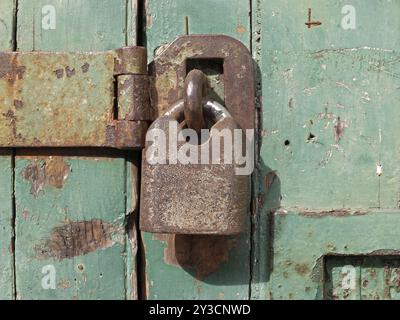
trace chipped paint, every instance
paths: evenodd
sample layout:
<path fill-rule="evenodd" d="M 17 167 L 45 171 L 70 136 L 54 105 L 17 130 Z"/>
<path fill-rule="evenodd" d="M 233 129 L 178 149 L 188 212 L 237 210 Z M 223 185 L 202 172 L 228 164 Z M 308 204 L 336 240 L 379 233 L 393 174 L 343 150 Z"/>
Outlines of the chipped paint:
<path fill-rule="evenodd" d="M 24 76 L 26 70 L 25 66 L 19 64 L 16 58 L 6 53 L 0 52 L 0 79 L 4 79 L 8 82 L 8 86 L 13 84 L 18 80 L 22 80 Z"/>
<path fill-rule="evenodd" d="M 316 211 L 304 210 L 299 212 L 299 215 L 306 217 L 318 218 L 319 217 L 324 217 L 331 216 L 329 217 L 335 216 L 340 217 L 353 216 L 366 215 L 370 211 L 366 210 L 365 211 L 346 209 L 341 209 L 339 210 L 320 211 Z"/>
<path fill-rule="evenodd" d="M 276 177 L 277 177 L 276 171 L 269 171 L 265 176 L 265 187 L 267 191 L 269 190 L 274 182 Z"/>
<path fill-rule="evenodd" d="M 63 157 L 59 156 L 49 156 L 49 157 L 35 161 L 32 161 L 29 165 L 25 167 L 22 173 L 23 178 L 31 183 L 31 194 L 37 197 L 42 193 L 46 187 L 53 187 L 59 189 L 63 188 L 66 181 L 71 170 L 70 165 L 66 163 Z"/>
<path fill-rule="evenodd" d="M 93 220 L 89 221 L 67 221 L 64 225 L 54 228 L 47 239 L 43 241 L 35 248 L 36 254 L 38 259 L 44 259 L 53 258 L 59 260 L 68 259 L 86 254 L 101 249 L 109 248 L 115 244 L 115 239 L 114 234 L 118 232 L 118 228 L 110 223 L 107 223 L 101 220 Z"/>
<path fill-rule="evenodd" d="M 237 25 L 236 31 L 237 33 L 242 34 L 246 31 L 246 29 L 243 25 L 239 25 L 238 27 Z"/>
<path fill-rule="evenodd" d="M 338 117 L 335 123 L 334 128 L 334 135 L 336 144 L 338 144 L 341 139 L 343 138 L 345 130 L 348 126 L 346 122 L 346 121 L 340 119 L 342 118 Z"/>

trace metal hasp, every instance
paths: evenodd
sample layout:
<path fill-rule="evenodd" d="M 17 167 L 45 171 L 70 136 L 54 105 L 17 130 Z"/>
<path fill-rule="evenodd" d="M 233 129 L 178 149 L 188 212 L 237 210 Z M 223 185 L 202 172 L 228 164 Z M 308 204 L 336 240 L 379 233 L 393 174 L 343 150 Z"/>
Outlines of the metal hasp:
<path fill-rule="evenodd" d="M 158 154 L 147 151 L 157 149 L 157 144 L 163 149 L 162 142 L 148 143 L 143 151 L 140 218 L 140 227 L 143 231 L 159 233 L 227 235 L 237 234 L 243 231 L 250 206 L 250 175 L 238 175 L 235 170 L 237 167 L 235 162 L 225 162 L 225 142 L 219 146 L 220 162 L 203 164 L 198 157 L 198 162 L 186 164 L 173 160 L 170 152 L 171 124 L 180 130 L 187 126 L 197 131 L 206 125 L 202 120 L 203 114 L 206 122 L 211 122 L 211 129 L 233 131 L 237 130 L 242 134 L 241 139 L 245 139 L 243 129 L 254 129 L 255 123 L 254 83 L 253 62 L 250 53 L 244 45 L 235 39 L 225 36 L 193 35 L 180 37 L 158 54 L 150 67 L 150 74 L 154 82 L 151 93 L 152 101 L 160 116 L 149 128 L 149 132 L 156 129 L 165 133 L 167 154 L 166 163 L 155 163 L 153 156 Z M 199 97 L 203 97 L 203 84 L 202 75 L 197 71 L 191 70 L 190 65 L 194 61 L 201 65 L 208 61 L 222 63 L 222 73 L 218 76 L 224 87 L 223 106 L 209 97 L 202 101 L 198 101 Z M 211 150 L 214 139 L 220 139 L 211 130 L 209 139 L 200 143 L 193 143 L 199 155 L 206 150 Z M 176 146 L 178 150 L 186 141 L 180 141 Z M 192 94 L 188 90 L 189 84 L 194 86 Z M 204 108 L 199 112 L 198 107 Z"/>
<path fill-rule="evenodd" d="M 183 98 L 183 92 L 184 82 L 189 71 L 190 61 L 221 61 L 223 70 L 220 78 L 224 86 L 224 103 L 232 116 L 239 124 L 242 129 L 253 129 L 255 125 L 255 90 L 253 65 L 253 61 L 250 53 L 246 47 L 239 41 L 231 37 L 223 35 L 190 35 L 179 37 L 160 52 L 149 66 L 149 74 L 153 78 L 154 84 L 151 88 L 151 98 L 154 109 L 161 115 L 165 113 L 175 102 Z"/>
<path fill-rule="evenodd" d="M 97 53 L 14 52 L 0 53 L 0 147 L 86 147 L 141 148 L 144 144 L 145 133 L 152 116 L 149 98 L 146 49 L 139 47 L 124 47 L 117 50 Z"/>

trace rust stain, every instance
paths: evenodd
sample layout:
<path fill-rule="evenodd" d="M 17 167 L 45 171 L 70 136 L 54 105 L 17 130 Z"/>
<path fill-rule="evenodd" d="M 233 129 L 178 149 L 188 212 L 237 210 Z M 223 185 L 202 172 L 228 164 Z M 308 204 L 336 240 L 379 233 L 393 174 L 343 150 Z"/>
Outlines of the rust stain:
<path fill-rule="evenodd" d="M 265 187 L 267 191 L 270 189 L 276 177 L 276 171 L 272 171 L 268 172 L 265 176 Z"/>
<path fill-rule="evenodd" d="M 103 249 L 108 248 L 114 245 L 114 241 L 112 239 L 112 235 L 118 230 L 115 226 L 109 223 L 104 222 L 101 220 L 92 220 L 90 221 L 70 221 L 63 225 L 53 229 L 49 237 L 36 247 L 35 248 L 36 255 L 38 259 L 54 258 L 58 260 L 67 259 L 93 252 L 99 249 Z"/>
<path fill-rule="evenodd" d="M 303 276 L 307 275 L 310 271 L 310 269 L 308 265 L 306 264 L 296 264 L 294 268 L 295 268 L 295 270 L 299 275 Z"/>
<path fill-rule="evenodd" d="M 13 105 L 14 103 L 14 105 L 17 110 L 23 108 L 23 102 L 20 100 L 15 99 Z"/>
<path fill-rule="evenodd" d="M 86 62 L 85 64 L 81 66 L 81 69 L 83 73 L 87 73 L 89 70 L 90 64 Z"/>
<path fill-rule="evenodd" d="M 242 34 L 246 31 L 245 27 L 243 25 L 239 25 L 238 27 L 237 25 L 236 31 L 237 33 Z"/>
<path fill-rule="evenodd" d="M 58 69 L 54 71 L 56 75 L 57 78 L 59 79 L 63 78 L 64 74 L 64 69 Z"/>
<path fill-rule="evenodd" d="M 22 212 L 22 217 L 25 221 L 26 220 L 29 218 L 29 211 L 25 210 Z"/>
<path fill-rule="evenodd" d="M 9 252 L 10 254 L 14 254 L 15 250 L 15 245 L 14 241 L 11 241 L 9 245 Z"/>
<path fill-rule="evenodd" d="M 346 121 L 341 120 L 340 117 L 338 117 L 334 127 L 334 132 L 336 145 L 340 141 L 344 134 L 345 128 L 347 128 L 347 126 Z"/>
<path fill-rule="evenodd" d="M 17 79 L 23 79 L 23 76 L 25 72 L 26 68 L 25 66 L 21 66 L 19 65 L 17 59 L 16 61 L 16 56 L 5 53 L 0 53 L 0 79 L 6 79 L 9 83 L 14 84 Z"/>
<path fill-rule="evenodd" d="M 257 198 L 257 204 L 259 208 L 263 207 L 265 200 L 265 195 L 264 193 L 260 193 Z"/>
<path fill-rule="evenodd" d="M 44 159 L 37 161 L 31 162 L 28 166 L 23 169 L 22 175 L 25 180 L 30 181 L 32 185 L 30 190 L 31 194 L 36 197 L 43 191 L 45 187 L 50 186 L 59 189 L 63 188 L 65 182 L 69 174 L 70 170 L 70 166 L 65 162 L 63 157 L 59 156 L 51 156 Z"/>
<path fill-rule="evenodd" d="M 368 255 L 372 255 L 383 256 L 387 255 L 400 256 L 400 250 L 388 249 L 377 249 L 379 250 L 375 250 L 367 254 Z"/>
<path fill-rule="evenodd" d="M 303 211 L 298 214 L 302 215 L 300 216 L 317 218 L 329 216 L 341 217 L 352 216 L 356 216 L 365 215 L 369 213 L 368 211 L 357 211 L 345 209 L 341 209 L 342 210 L 317 211 Z"/>
<path fill-rule="evenodd" d="M 221 264 L 229 260 L 229 253 L 237 244 L 239 240 L 239 236 L 223 236 L 201 235 L 184 235 L 162 234 L 153 234 L 155 239 L 166 243 L 166 246 L 164 250 L 164 261 L 169 265 L 179 266 L 185 268 L 191 269 L 195 271 L 195 276 L 197 280 L 201 280 L 218 270 Z"/>
<path fill-rule="evenodd" d="M 153 16 L 150 14 L 149 13 L 146 17 L 146 26 L 149 28 L 151 28 L 153 23 Z"/>
<path fill-rule="evenodd" d="M 310 7 L 308 10 L 308 20 L 305 24 L 309 29 L 314 26 L 320 26 L 322 23 L 319 21 L 312 21 L 312 10 Z"/>
<path fill-rule="evenodd" d="M 6 119 L 10 121 L 10 124 L 14 137 L 17 137 L 16 121 L 17 119 L 13 111 L 9 109 L 7 112 L 2 114 Z"/>
<path fill-rule="evenodd" d="M 68 78 L 73 77 L 71 76 L 75 75 L 75 69 L 68 66 L 65 68 L 66 72 Z"/>
<path fill-rule="evenodd" d="M 67 280 L 60 280 L 58 284 L 57 285 L 58 288 L 63 289 L 67 289 L 72 287 L 71 283 Z"/>
<path fill-rule="evenodd" d="M 291 112 L 293 110 L 294 100 L 294 98 L 292 97 L 289 99 L 288 106 Z"/>

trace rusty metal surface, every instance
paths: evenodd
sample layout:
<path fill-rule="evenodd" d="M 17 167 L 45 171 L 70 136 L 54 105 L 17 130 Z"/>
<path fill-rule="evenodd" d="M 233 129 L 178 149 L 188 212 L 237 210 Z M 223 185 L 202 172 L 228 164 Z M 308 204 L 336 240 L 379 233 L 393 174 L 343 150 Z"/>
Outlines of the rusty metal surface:
<path fill-rule="evenodd" d="M 203 101 L 206 97 L 207 83 L 207 79 L 204 73 L 200 70 L 194 69 L 189 72 L 185 80 L 184 85 L 184 110 L 185 120 L 188 127 L 194 130 L 198 133 L 200 133 L 200 130 L 204 128 Z"/>
<path fill-rule="evenodd" d="M 148 121 L 154 119 L 154 113 L 150 105 L 149 88 L 149 80 L 147 75 L 122 75 L 117 77 L 118 81 L 118 119 L 132 121 L 141 120 Z"/>
<path fill-rule="evenodd" d="M 225 157 L 223 142 L 219 146 L 220 163 L 200 164 L 174 162 L 167 158 L 166 164 L 154 164 L 152 157 L 153 153 L 147 152 L 149 148 L 158 148 L 153 144 L 147 144 L 143 151 L 140 220 L 140 227 L 143 231 L 159 233 L 190 234 L 211 234 L 226 235 L 237 234 L 243 231 L 246 215 L 249 209 L 250 197 L 250 176 L 242 175 L 236 175 L 236 166 L 235 161 L 229 163 Z M 183 100 L 170 109 L 171 111 L 160 117 L 150 126 L 149 130 L 157 129 L 166 133 L 166 144 L 160 147 L 170 146 L 169 129 L 171 123 L 183 118 Z M 230 115 L 217 113 L 213 117 L 218 120 L 212 127 L 219 132 L 223 129 L 234 131 L 240 127 Z M 221 139 L 211 132 L 209 139 L 201 145 L 192 145 L 200 156 L 204 149 L 212 152 L 211 146 L 214 146 L 214 139 Z M 178 142 L 177 149 L 178 151 L 185 142 Z M 210 110 L 204 113 L 209 114 Z"/>
<path fill-rule="evenodd" d="M 255 116 L 255 110 L 253 62 L 250 54 L 247 48 L 239 41 L 228 36 L 220 35 L 192 35 L 180 37 L 159 52 L 149 67 L 150 74 L 153 78 L 154 84 L 151 97 L 154 106 L 160 115 L 164 114 L 173 103 L 183 98 L 183 93 L 184 81 L 188 71 L 187 65 L 190 59 L 208 60 L 222 60 L 223 64 L 223 74 L 220 76 L 224 84 L 225 91 L 224 98 L 224 104 L 234 118 L 243 129 L 247 129 L 254 128 Z"/>
<path fill-rule="evenodd" d="M 123 119 L 118 118 L 114 101 L 116 92 L 115 83 L 119 76 L 146 74 L 147 70 L 146 49 L 138 47 L 128 47 L 111 51 L 96 53 L 55 53 L 51 52 L 9 53 L 0 53 L 0 132 L 0 147 L 102 147 L 141 148 L 147 124 L 137 120 L 148 120 L 150 117 L 129 118 L 126 125 Z M 151 107 L 147 98 L 146 106 Z M 123 107 L 131 112 L 128 105 Z M 124 138 L 127 133 L 130 139 Z M 131 89 L 130 94 L 136 94 Z M 139 90 L 141 95 L 144 90 Z"/>

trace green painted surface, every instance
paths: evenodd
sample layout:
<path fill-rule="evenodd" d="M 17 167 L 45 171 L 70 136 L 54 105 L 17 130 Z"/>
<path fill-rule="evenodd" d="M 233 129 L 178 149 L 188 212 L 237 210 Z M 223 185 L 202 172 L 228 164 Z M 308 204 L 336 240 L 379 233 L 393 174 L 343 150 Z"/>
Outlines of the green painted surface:
<path fill-rule="evenodd" d="M 286 212 L 281 210 L 275 214 L 272 270 L 268 275 L 269 279 L 268 287 L 270 294 L 269 298 L 276 299 L 322 299 L 324 291 L 329 287 L 329 280 L 324 285 L 324 255 L 358 255 L 370 255 L 374 257 L 381 256 L 380 261 L 393 254 L 397 254 L 400 244 L 394 226 L 400 223 L 400 216 L 398 211 L 379 211 L 362 214 L 355 214 L 347 216 L 331 216 L 319 217 L 305 216 L 293 211 Z M 336 261 L 341 261 L 339 266 L 352 265 L 357 269 L 358 262 L 345 260 L 350 257 L 338 257 Z M 338 277 L 336 269 L 333 276 L 334 285 L 337 289 Z M 352 298 L 361 298 L 355 289 Z M 372 289 L 379 292 L 379 287 L 378 282 Z M 368 298 L 368 290 L 364 293 L 364 298 Z M 377 269 L 381 270 L 385 267 L 380 265 Z M 358 279 L 355 285 L 360 286 L 360 282 Z M 329 270 L 333 262 L 327 264 Z M 338 295 L 344 294 L 339 292 Z"/>
<path fill-rule="evenodd" d="M 253 220 L 255 231 L 252 243 L 253 271 L 251 293 L 252 299 L 323 299 L 323 284 L 320 276 L 322 256 L 329 254 L 364 255 L 379 250 L 399 250 L 394 228 L 399 222 L 398 202 L 399 196 L 399 166 L 398 123 L 400 116 L 398 109 L 399 41 L 398 37 L 400 4 L 395 1 L 302 1 L 261 0 L 253 2 L 252 14 L 253 28 L 253 54 L 259 68 L 260 128 L 261 155 L 257 171 L 256 189 L 258 213 Z M 349 9 L 345 4 L 355 8 L 355 29 L 347 29 Z M 309 7 L 312 14 L 311 20 L 321 22 L 320 26 L 306 27 Z M 380 283 L 374 280 L 369 291 L 379 291 Z M 341 216 L 372 211 L 378 212 L 348 217 Z M 352 298 L 362 298 L 361 294 L 353 293 Z M 381 210 L 393 211 L 390 215 Z"/>
<path fill-rule="evenodd" d="M 125 268 L 123 256 L 125 249 L 124 229 L 125 211 L 125 174 L 124 159 L 97 157 L 93 159 L 81 159 L 73 157 L 32 156 L 28 157 L 16 155 L 16 263 L 17 295 L 18 299 L 97 299 L 101 298 L 121 299 L 125 298 Z M 62 258 L 62 253 L 56 254 L 60 250 L 77 248 L 87 241 L 92 244 L 99 243 L 100 238 L 110 235 L 110 243 L 85 254 Z M 43 289 L 42 280 L 47 273 L 45 267 L 54 265 L 56 289 Z M 105 224 L 98 230 L 94 224 L 74 231 L 68 225 L 72 222 L 100 220 Z M 56 226 L 68 228 L 63 234 L 54 235 Z M 48 238 L 56 241 L 58 237 L 62 238 L 54 244 L 47 245 Z M 44 172 L 36 175 L 32 172 Z M 36 176 L 30 176 L 30 171 Z M 68 248 L 63 248 L 62 243 Z"/>
<path fill-rule="evenodd" d="M 218 1 L 206 0 L 201 1 L 173 0 L 166 0 L 162 1 L 152 0 L 146 0 L 146 33 L 148 53 L 148 57 L 151 59 L 156 48 L 173 40 L 179 35 L 186 34 L 225 34 L 236 38 L 243 42 L 246 46 L 250 46 L 250 9 L 248 1 L 234 1 L 222 0 Z"/>
<path fill-rule="evenodd" d="M 145 264 L 145 281 L 146 295 L 148 299 L 248 299 L 250 276 L 250 225 L 247 230 L 239 239 L 226 237 L 166 236 L 160 236 L 144 233 L 142 235 L 144 244 Z M 182 34 L 203 34 L 208 33 L 229 35 L 240 40 L 248 46 L 250 42 L 250 34 L 249 3 L 245 1 L 183 1 L 172 0 L 164 1 L 148 0 L 146 4 L 146 31 L 148 54 L 150 59 L 155 48 L 170 41 Z"/>
<path fill-rule="evenodd" d="M 293 207 L 318 209 L 335 208 L 393 208 L 397 206 L 400 181 L 397 159 L 400 157 L 398 140 L 393 138 L 400 116 L 396 103 L 400 97 L 398 90 L 400 82 L 396 75 L 400 73 L 400 64 L 396 63 L 400 57 L 397 53 L 365 49 L 347 50 L 299 53 L 267 52 L 264 58 L 272 63 L 261 67 L 266 78 L 262 96 L 270 98 L 263 108 L 264 137 L 262 142 L 263 162 L 277 172 L 280 181 L 281 205 L 286 208 Z M 384 173 L 381 177 L 377 175 L 377 165 L 382 165 Z M 341 126 L 342 133 L 337 133 Z"/>
<path fill-rule="evenodd" d="M 12 245 L 13 228 L 12 227 L 12 190 L 13 186 L 12 181 L 12 177 L 13 173 L 12 168 L 12 159 L 11 152 L 5 153 L 0 152 L 0 299 L 13 299 L 13 293 L 14 279 L 13 275 L 14 271 Z"/>
<path fill-rule="evenodd" d="M 13 22 L 15 10 L 15 0 L 3 0 L 0 4 L 0 35 L 1 33 L 0 42 L 0 47 L 2 51 L 11 51 L 13 46 Z"/>
<path fill-rule="evenodd" d="M 16 156 L 16 258 L 17 298 L 52 299 L 123 299 L 133 290 L 126 281 L 127 270 L 126 259 L 126 242 L 124 230 L 126 209 L 126 162 L 123 154 L 118 153 L 117 159 L 107 153 L 90 156 L 91 152 L 83 150 L 76 156 L 66 155 L 57 159 L 69 167 L 67 171 L 60 171 L 60 165 L 51 165 L 46 174 L 47 163 L 51 163 L 51 152 L 42 158 L 37 156 L 29 157 L 22 155 Z M 130 2 L 109 0 L 95 1 L 28 1 L 20 0 L 19 4 L 18 19 L 18 50 L 27 51 L 33 50 L 56 51 L 101 51 L 114 49 L 126 45 L 128 36 L 127 29 L 127 8 Z M 97 226 L 100 218 L 106 225 L 111 224 L 111 243 L 107 242 L 104 247 L 78 256 L 62 259 L 53 258 L 48 255 L 40 256 L 38 250 L 58 227 L 77 221 L 94 221 L 93 225 Z M 42 5 L 53 5 L 56 10 L 56 28 L 42 30 Z M 43 289 L 42 279 L 50 273 L 42 267 L 53 265 L 56 272 L 56 289 Z M 37 182 L 32 190 L 32 182 L 23 177 L 24 168 L 30 165 L 37 168 L 44 186 Z M 102 239 L 88 230 L 88 239 Z M 62 175 L 66 172 L 68 176 L 64 182 Z M 61 182 L 66 184 L 58 188 Z M 128 258 L 135 259 L 131 254 Z M 71 248 L 77 248 L 74 243 Z M 55 176 L 51 177 L 52 170 Z"/>
<path fill-rule="evenodd" d="M 13 184 L 12 151 L 8 150 L 0 150 L 0 299 L 13 299 L 14 295 L 14 260 L 12 247 L 13 227 L 13 210 L 12 206 Z M 13 26 L 14 0 L 6 0 L 0 2 L 0 51 L 11 51 L 13 43 L 12 39 L 13 31 L 12 24 Z"/>
<path fill-rule="evenodd" d="M 253 29 L 261 25 L 262 35 L 263 51 L 272 50 L 297 51 L 308 50 L 316 51 L 329 49 L 370 47 L 384 49 L 398 49 L 400 45 L 398 34 L 400 23 L 398 16 L 400 12 L 400 7 L 398 1 L 382 0 L 369 1 L 359 0 L 350 0 L 346 1 L 338 0 L 330 1 L 308 0 L 259 0 L 254 2 L 253 15 Z M 342 25 L 342 19 L 349 16 L 348 5 L 355 8 L 355 29 L 343 29 L 351 26 L 346 21 Z M 312 9 L 312 21 L 320 21 L 322 25 L 309 28 L 304 24 L 308 21 L 308 8 Z"/>
<path fill-rule="evenodd" d="M 124 0 L 86 0 L 82 1 L 46 0 L 18 0 L 18 21 L 17 36 L 18 50 L 29 51 L 41 50 L 46 51 L 79 51 L 83 52 L 92 50 L 99 51 L 115 49 L 124 45 L 127 41 L 127 8 L 131 6 L 130 1 Z M 129 23 L 130 31 L 134 27 Z M 55 15 L 55 25 L 52 19 Z"/>

